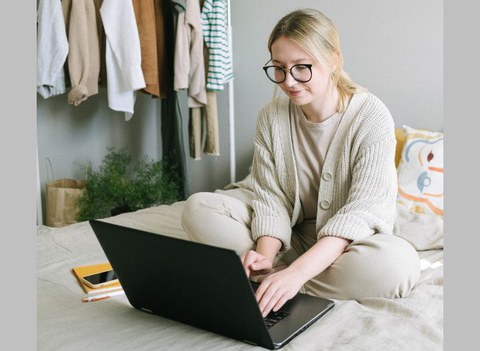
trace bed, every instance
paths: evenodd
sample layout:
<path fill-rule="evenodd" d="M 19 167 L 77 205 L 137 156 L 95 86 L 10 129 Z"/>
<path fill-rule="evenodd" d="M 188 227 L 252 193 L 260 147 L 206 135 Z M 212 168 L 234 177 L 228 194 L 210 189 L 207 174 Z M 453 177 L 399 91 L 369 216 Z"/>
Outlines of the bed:
<path fill-rule="evenodd" d="M 72 267 L 106 262 L 106 258 L 88 222 L 81 222 L 58 228 L 37 226 L 37 350 L 155 350 L 262 350 L 263 348 L 253 346 L 206 331 L 133 309 L 124 295 L 100 301 L 85 303 L 81 301 L 85 294 L 71 271 Z M 369 298 L 356 301 L 350 300 L 336 300 L 334 309 L 282 348 L 286 351 L 329 350 L 390 350 L 443 350 L 443 219 L 436 215 L 419 214 L 398 206 L 399 211 L 394 233 L 403 237 L 416 248 L 421 259 L 421 277 L 409 296 L 401 299 Z M 102 219 L 108 222 L 186 239 L 180 223 L 180 216 L 185 202 L 181 201 L 170 205 L 163 205 Z"/>

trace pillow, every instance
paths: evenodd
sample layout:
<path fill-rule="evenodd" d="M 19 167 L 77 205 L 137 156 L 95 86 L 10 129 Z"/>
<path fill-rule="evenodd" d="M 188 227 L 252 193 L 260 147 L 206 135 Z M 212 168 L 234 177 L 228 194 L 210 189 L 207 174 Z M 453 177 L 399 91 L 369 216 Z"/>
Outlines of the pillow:
<path fill-rule="evenodd" d="M 397 170 L 398 174 L 398 194 L 397 205 L 407 207 L 409 211 L 421 214 L 434 214 L 443 218 L 444 214 L 443 205 L 443 133 L 415 129 L 404 125 L 405 141 Z"/>
<path fill-rule="evenodd" d="M 395 128 L 395 135 L 397 143 L 396 142 L 395 161 L 395 166 L 398 167 L 402 152 L 405 141 L 405 134 L 403 128 Z"/>
<path fill-rule="evenodd" d="M 395 228 L 395 233 L 411 242 L 418 249 L 428 249 L 439 248 L 439 242 L 443 247 L 443 229 L 444 207 L 443 202 L 444 162 L 443 157 L 444 137 L 443 133 L 417 129 L 404 125 L 403 129 L 405 138 L 397 169 L 398 181 L 397 210 L 397 222 Z M 431 236 L 430 246 L 426 244 L 424 235 L 429 231 L 427 227 L 430 223 L 436 227 L 430 230 L 436 234 Z M 417 224 L 417 231 L 413 230 Z M 441 234 L 438 228 L 442 227 Z M 438 241 L 441 236 L 442 241 Z"/>

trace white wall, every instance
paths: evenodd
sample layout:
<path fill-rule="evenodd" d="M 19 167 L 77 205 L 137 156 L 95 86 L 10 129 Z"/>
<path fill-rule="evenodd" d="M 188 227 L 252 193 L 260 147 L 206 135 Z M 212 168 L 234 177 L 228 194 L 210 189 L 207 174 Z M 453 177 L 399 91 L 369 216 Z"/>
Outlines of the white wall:
<path fill-rule="evenodd" d="M 353 79 L 381 98 L 390 109 L 397 125 L 407 124 L 414 127 L 438 130 L 443 130 L 443 2 L 439 0 L 371 0 L 357 1 L 339 0 L 311 1 L 303 0 L 292 1 L 282 0 L 231 0 L 232 25 L 233 31 L 236 163 L 238 180 L 247 174 L 251 159 L 253 135 L 258 111 L 273 96 L 273 85 L 266 78 L 261 68 L 269 57 L 266 43 L 271 30 L 280 17 L 296 8 L 309 7 L 321 10 L 337 24 L 345 60 L 345 68 Z M 66 94 L 45 100 L 37 95 L 37 125 L 40 183 L 42 187 L 48 178 L 45 157 L 51 158 L 56 178 L 70 177 L 77 178 L 82 176 L 78 163 L 90 161 L 94 167 L 99 164 L 108 146 L 121 147 L 127 145 L 135 156 L 147 155 L 155 159 L 161 155 L 160 127 L 160 107 L 158 101 L 146 95 L 139 95 L 135 108 L 135 115 L 131 121 L 125 122 L 122 114 L 108 109 L 105 89 L 76 107 L 67 104 Z M 223 187 L 229 182 L 228 93 L 228 89 L 218 95 L 220 139 L 220 157 L 204 155 L 200 161 L 188 160 L 187 168 L 191 192 L 208 191 Z M 184 95 L 180 93 L 180 103 L 182 110 L 185 148 L 188 152 L 187 128 L 188 116 Z"/>

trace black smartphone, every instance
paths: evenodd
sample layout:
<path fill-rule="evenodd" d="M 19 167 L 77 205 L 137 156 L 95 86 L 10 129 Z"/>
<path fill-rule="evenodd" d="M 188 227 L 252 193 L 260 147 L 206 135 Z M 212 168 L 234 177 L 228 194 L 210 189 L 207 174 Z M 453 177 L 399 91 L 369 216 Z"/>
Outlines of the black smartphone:
<path fill-rule="evenodd" d="M 83 277 L 82 280 L 85 284 L 92 288 L 97 288 L 118 282 L 118 278 L 113 270 L 108 270 L 106 271 L 105 271 L 86 276 Z"/>

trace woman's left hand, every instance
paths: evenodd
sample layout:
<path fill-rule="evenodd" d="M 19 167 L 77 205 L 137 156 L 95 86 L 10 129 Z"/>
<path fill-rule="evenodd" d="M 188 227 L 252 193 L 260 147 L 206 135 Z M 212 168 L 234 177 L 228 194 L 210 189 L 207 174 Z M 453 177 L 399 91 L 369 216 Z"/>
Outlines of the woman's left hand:
<path fill-rule="evenodd" d="M 262 281 L 255 294 L 262 314 L 265 318 L 272 310 L 276 312 L 289 300 L 295 296 L 300 290 L 303 285 L 306 281 L 301 276 L 298 272 L 288 267 L 284 269 L 267 275 Z"/>

